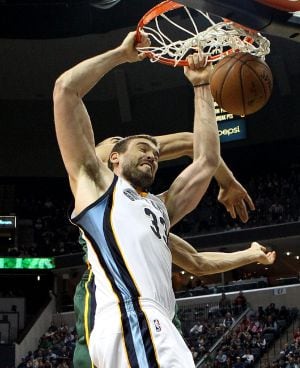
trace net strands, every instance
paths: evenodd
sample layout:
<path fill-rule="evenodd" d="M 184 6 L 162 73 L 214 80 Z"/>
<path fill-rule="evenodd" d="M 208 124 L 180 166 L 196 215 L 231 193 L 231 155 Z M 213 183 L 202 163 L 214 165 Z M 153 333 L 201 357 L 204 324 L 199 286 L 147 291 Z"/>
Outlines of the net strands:
<path fill-rule="evenodd" d="M 263 57 L 270 52 L 270 42 L 259 33 L 243 28 L 233 22 L 225 20 L 216 24 L 208 15 L 197 9 L 195 10 L 208 20 L 211 25 L 205 30 L 200 32 L 197 27 L 196 23 L 187 7 L 181 7 L 186 13 L 192 25 L 192 31 L 185 28 L 173 21 L 164 13 L 153 17 L 153 26 L 144 25 L 143 29 L 148 35 L 151 40 L 151 46 L 137 49 L 140 51 L 145 52 L 152 62 L 160 62 L 176 66 L 179 65 L 186 65 L 185 59 L 188 53 L 201 49 L 210 61 L 216 61 L 233 52 L 246 52 L 259 57 Z M 191 37 L 183 40 L 172 41 L 169 36 L 164 33 L 161 28 L 158 21 L 162 18 L 173 26 Z"/>

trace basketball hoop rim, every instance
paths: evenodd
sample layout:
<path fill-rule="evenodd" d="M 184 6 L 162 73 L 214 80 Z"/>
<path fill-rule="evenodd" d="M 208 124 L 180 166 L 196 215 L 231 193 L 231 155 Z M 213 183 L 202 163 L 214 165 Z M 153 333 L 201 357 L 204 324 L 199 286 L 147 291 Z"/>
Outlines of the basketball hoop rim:
<path fill-rule="evenodd" d="M 136 42 L 140 42 L 141 40 L 141 35 L 140 30 L 151 21 L 156 17 L 160 15 L 169 11 L 184 7 L 184 5 L 182 4 L 177 3 L 171 0 L 166 0 L 156 5 L 143 15 L 143 16 L 138 23 L 137 28 Z"/>
<path fill-rule="evenodd" d="M 155 6 L 145 13 L 138 23 L 136 30 L 136 43 L 141 42 L 141 32 L 144 26 L 149 23 L 158 16 L 169 11 L 170 11 L 185 7 L 185 5 L 176 2 L 172 0 L 165 0 Z M 180 67 L 188 66 L 188 62 L 186 60 L 182 60 L 175 62 L 175 60 L 161 56 L 158 61 L 163 64 L 171 66 L 182 66 Z M 238 23 L 234 22 L 229 19 L 223 19 L 224 22 L 230 22 L 245 30 L 251 34 L 256 34 L 257 32 L 256 30 L 249 28 Z M 219 59 L 220 55 L 210 55 L 207 60 L 210 62 L 214 62 L 214 61 Z M 235 52 L 239 52 L 239 50 L 230 49 L 220 54 L 226 56 L 231 54 Z M 144 51 L 144 55 L 150 59 L 154 58 L 155 54 L 150 51 Z M 246 42 L 252 43 L 253 39 L 249 36 Z"/>
<path fill-rule="evenodd" d="M 166 0 L 156 5 L 143 15 L 143 16 L 138 23 L 136 31 L 136 43 L 141 42 L 141 31 L 143 27 L 152 21 L 156 17 L 160 15 L 169 11 L 184 7 L 184 5 L 175 2 L 171 0 Z M 160 63 L 167 65 L 174 66 L 175 62 L 171 59 L 163 57 L 162 56 L 159 60 Z M 155 54 L 149 51 L 144 53 L 149 59 L 153 58 L 154 55 Z M 181 66 L 188 66 L 188 62 L 182 60 L 176 65 Z"/>

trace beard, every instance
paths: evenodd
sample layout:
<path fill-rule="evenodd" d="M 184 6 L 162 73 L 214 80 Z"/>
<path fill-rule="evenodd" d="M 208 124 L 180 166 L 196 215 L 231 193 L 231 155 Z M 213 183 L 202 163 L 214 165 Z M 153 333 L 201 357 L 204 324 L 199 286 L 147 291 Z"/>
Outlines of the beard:
<path fill-rule="evenodd" d="M 123 166 L 122 172 L 122 176 L 135 187 L 137 187 L 141 188 L 145 190 L 148 190 L 152 184 L 154 180 L 154 178 L 150 172 L 142 172 L 144 171 L 138 169 L 137 164 L 135 164 L 131 162 L 127 163 L 124 163 Z"/>

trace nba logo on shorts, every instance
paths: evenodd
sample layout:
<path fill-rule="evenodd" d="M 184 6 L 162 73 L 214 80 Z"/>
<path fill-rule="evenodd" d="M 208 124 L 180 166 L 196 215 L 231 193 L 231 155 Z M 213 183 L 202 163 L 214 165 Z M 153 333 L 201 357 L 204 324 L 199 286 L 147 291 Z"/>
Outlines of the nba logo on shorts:
<path fill-rule="evenodd" d="M 155 326 L 156 332 L 161 332 L 161 328 L 159 320 L 156 319 L 153 321 Z"/>

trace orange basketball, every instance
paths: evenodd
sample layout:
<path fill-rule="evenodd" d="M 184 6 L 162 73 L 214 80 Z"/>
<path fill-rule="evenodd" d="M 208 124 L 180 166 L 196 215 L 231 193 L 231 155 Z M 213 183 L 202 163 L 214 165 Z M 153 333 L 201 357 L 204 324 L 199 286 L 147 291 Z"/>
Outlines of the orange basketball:
<path fill-rule="evenodd" d="M 273 80 L 272 73 L 269 67 L 263 59 L 247 53 L 234 53 L 225 57 L 215 65 L 213 73 L 211 77 L 211 91 L 214 98 L 218 105 L 226 111 L 235 115 L 248 115 L 256 112 L 262 108 L 268 101 L 271 95 L 273 84 Z"/>

